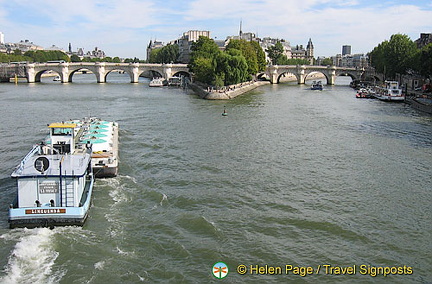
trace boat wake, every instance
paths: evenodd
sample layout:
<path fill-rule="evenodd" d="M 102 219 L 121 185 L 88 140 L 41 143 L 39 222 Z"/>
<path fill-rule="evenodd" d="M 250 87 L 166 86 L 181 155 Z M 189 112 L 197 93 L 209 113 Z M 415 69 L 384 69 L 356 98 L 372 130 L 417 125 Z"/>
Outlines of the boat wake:
<path fill-rule="evenodd" d="M 0 238 L 11 240 L 19 239 L 9 257 L 8 263 L 4 270 L 6 275 L 0 278 L 0 283 L 10 284 L 17 283 L 58 283 L 64 275 L 65 271 L 55 272 L 51 271 L 59 253 L 55 251 L 52 244 L 55 232 L 47 228 L 38 228 L 33 230 L 23 229 L 19 229 L 11 231 L 1 236 Z"/>

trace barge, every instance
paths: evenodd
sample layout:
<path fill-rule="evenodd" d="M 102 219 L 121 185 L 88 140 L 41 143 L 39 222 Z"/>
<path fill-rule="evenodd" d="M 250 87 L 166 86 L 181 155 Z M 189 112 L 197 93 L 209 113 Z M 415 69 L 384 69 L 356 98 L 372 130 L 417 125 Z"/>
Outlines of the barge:
<path fill-rule="evenodd" d="M 79 131 L 79 126 L 74 123 L 53 123 L 48 126 L 50 130 L 49 143 L 43 142 L 34 146 L 11 175 L 17 182 L 17 196 L 14 202 L 10 204 L 8 221 L 10 228 L 23 227 L 31 228 L 36 227 L 49 227 L 69 225 L 83 225 L 88 215 L 91 199 L 94 181 L 91 163 L 92 144 L 77 143 L 76 136 Z"/>

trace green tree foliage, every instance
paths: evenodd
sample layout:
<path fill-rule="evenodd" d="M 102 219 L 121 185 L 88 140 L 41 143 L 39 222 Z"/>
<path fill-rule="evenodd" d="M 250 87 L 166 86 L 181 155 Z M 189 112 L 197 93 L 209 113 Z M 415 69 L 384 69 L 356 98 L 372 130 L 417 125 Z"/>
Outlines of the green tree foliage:
<path fill-rule="evenodd" d="M 266 50 L 270 59 L 272 64 L 275 65 L 284 65 L 286 64 L 288 59 L 284 54 L 284 50 L 283 46 L 279 40 L 274 46 L 271 46 Z"/>
<path fill-rule="evenodd" d="M 0 53 L 0 62 L 4 63 L 15 62 L 19 62 L 32 61 L 32 59 L 28 57 L 26 57 L 22 55 L 17 55 L 11 54 L 11 55 Z"/>
<path fill-rule="evenodd" d="M 148 60 L 149 63 L 169 63 L 173 62 L 173 63 L 177 62 L 177 60 L 179 56 L 179 49 L 178 45 L 174 44 L 172 45 L 168 45 L 161 48 L 155 49 L 151 51 L 150 56 Z"/>
<path fill-rule="evenodd" d="M 265 53 L 261 47 L 258 42 L 254 41 L 250 41 L 252 42 L 248 42 L 251 44 L 255 51 L 257 58 L 258 71 L 264 71 L 266 68 L 266 57 Z"/>
<path fill-rule="evenodd" d="M 73 62 L 81 62 L 81 60 L 78 55 L 73 54 L 72 56 L 71 54 L 70 61 Z"/>
<path fill-rule="evenodd" d="M 36 51 L 28 51 L 24 53 L 24 56 L 31 58 L 33 62 L 43 62 L 59 60 L 64 60 L 65 62 L 69 62 L 69 58 L 68 55 L 61 51 L 48 51 L 38 50 Z"/>
<path fill-rule="evenodd" d="M 326 58 L 322 60 L 321 65 L 323 66 L 327 66 L 331 65 L 329 66 L 333 65 L 333 60 L 330 58 Z"/>
<path fill-rule="evenodd" d="M 192 44 L 191 51 L 192 49 L 190 62 L 188 66 L 191 72 L 193 72 L 197 81 L 208 84 L 213 84 L 216 80 L 219 82 L 222 80 L 216 76 L 216 68 L 217 64 L 216 59 L 221 52 L 215 42 L 211 39 L 200 35 L 199 40 Z"/>
<path fill-rule="evenodd" d="M 218 86 L 231 85 L 246 81 L 251 79 L 251 75 L 255 75 L 259 71 L 258 57 L 264 58 L 265 62 L 265 55 L 261 54 L 259 55 L 253 44 L 246 41 L 238 40 L 231 41 L 225 52 L 221 51 L 213 40 L 206 37 L 201 37 L 192 46 L 191 60 L 188 66 L 195 76 L 195 80 L 208 84 Z"/>
<path fill-rule="evenodd" d="M 246 62 L 248 66 L 248 73 L 251 74 L 255 74 L 259 72 L 257 58 L 257 53 L 255 49 L 250 42 L 249 42 L 245 40 L 231 40 L 227 46 L 226 48 L 227 52 L 228 52 L 233 49 L 239 50 L 246 60 Z"/>
<path fill-rule="evenodd" d="M 215 66 L 213 58 L 208 58 L 201 56 L 199 56 L 193 60 L 193 64 L 190 69 L 194 72 L 196 80 L 204 83 L 211 84 L 212 84 L 215 78 Z"/>
<path fill-rule="evenodd" d="M 389 41 L 384 41 L 381 43 L 370 52 L 369 56 L 371 60 L 371 64 L 378 72 L 382 73 L 389 78 L 395 78 L 396 73 L 405 74 L 409 70 L 419 70 L 416 60 L 419 51 L 415 43 L 406 35 L 398 34 L 393 34 Z"/>

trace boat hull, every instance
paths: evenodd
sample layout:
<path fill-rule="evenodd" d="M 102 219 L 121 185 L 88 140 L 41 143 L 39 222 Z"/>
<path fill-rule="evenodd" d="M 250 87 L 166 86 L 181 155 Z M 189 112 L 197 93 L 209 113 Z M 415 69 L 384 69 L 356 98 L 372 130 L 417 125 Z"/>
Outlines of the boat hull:
<path fill-rule="evenodd" d="M 96 178 L 101 178 L 116 177 L 118 174 L 118 167 L 116 166 L 93 166 L 93 172 Z"/>
<path fill-rule="evenodd" d="M 86 190 L 83 194 L 81 201 L 82 206 L 78 207 L 66 207 L 62 206 L 58 207 L 50 207 L 46 206 L 40 207 L 32 207 L 16 208 L 17 204 L 13 204 L 9 210 L 9 226 L 11 229 L 16 228 L 22 228 L 49 227 L 51 228 L 57 226 L 83 226 L 87 218 L 89 209 L 91 204 L 91 199 L 94 182 L 94 178 L 91 178 L 86 186 Z"/>
<path fill-rule="evenodd" d="M 374 96 L 378 99 L 382 101 L 391 102 L 404 102 L 405 98 L 404 96 Z"/>

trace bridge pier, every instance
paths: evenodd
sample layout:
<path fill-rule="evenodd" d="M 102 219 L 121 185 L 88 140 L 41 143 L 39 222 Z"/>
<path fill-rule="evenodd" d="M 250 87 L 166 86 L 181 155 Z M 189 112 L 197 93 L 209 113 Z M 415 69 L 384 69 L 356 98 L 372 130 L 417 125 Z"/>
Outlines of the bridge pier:
<path fill-rule="evenodd" d="M 35 69 L 35 65 L 33 64 L 27 64 L 26 67 L 26 75 L 28 83 L 35 83 L 35 75 L 36 77 Z"/>
<path fill-rule="evenodd" d="M 297 83 L 300 84 L 305 84 L 305 80 L 306 76 L 305 73 L 306 67 L 303 65 L 297 65 L 297 79 L 298 79 Z"/>
<path fill-rule="evenodd" d="M 328 80 L 327 84 L 329 85 L 333 85 L 335 84 L 336 76 L 336 67 L 334 66 L 328 66 L 328 76 L 327 80 Z"/>
<path fill-rule="evenodd" d="M 97 81 L 97 83 L 103 83 L 107 82 L 105 80 L 106 75 L 105 70 L 105 63 L 103 62 L 97 62 L 95 66 L 96 67 L 96 71 L 95 73 Z"/>
<path fill-rule="evenodd" d="M 131 63 L 131 70 L 130 75 L 131 79 L 131 83 L 138 83 L 140 73 L 139 70 L 139 63 Z"/>
<path fill-rule="evenodd" d="M 278 76 L 279 78 L 278 70 L 278 66 L 275 66 L 273 65 L 268 67 L 268 72 L 270 79 L 271 84 L 277 84 L 278 82 Z"/>
<path fill-rule="evenodd" d="M 69 64 L 67 63 L 62 63 L 61 66 L 61 74 L 59 74 L 61 79 L 62 84 L 63 83 L 67 83 L 69 82 L 69 78 L 68 73 L 69 75 L 69 70 L 68 68 Z"/>

